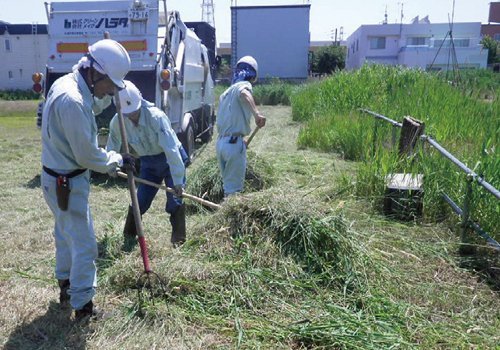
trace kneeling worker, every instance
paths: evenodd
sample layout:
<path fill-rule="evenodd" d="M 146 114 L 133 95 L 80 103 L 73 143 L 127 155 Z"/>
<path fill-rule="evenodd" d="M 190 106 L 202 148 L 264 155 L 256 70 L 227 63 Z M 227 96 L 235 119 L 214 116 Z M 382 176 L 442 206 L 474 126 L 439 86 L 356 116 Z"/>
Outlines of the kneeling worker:
<path fill-rule="evenodd" d="M 185 184 L 185 165 L 188 160 L 187 155 L 171 126 L 170 121 L 165 113 L 143 98 L 139 90 L 132 82 L 125 80 L 126 87 L 119 92 L 119 96 L 129 145 L 133 148 L 140 158 L 140 178 L 159 184 L 165 181 L 166 186 L 173 188 L 177 192 L 175 196 L 167 191 L 167 199 L 165 211 L 170 214 L 170 220 L 172 227 L 171 241 L 174 246 L 178 246 L 184 243 L 186 238 L 185 215 L 185 207 L 181 198 Z M 154 198 L 159 188 L 139 183 L 137 193 L 141 216 L 149 209 Z M 136 244 L 136 228 L 132 208 L 130 206 L 124 229 L 124 249 L 129 250 Z M 115 115 L 110 123 L 110 132 L 106 148 L 115 151 L 120 150 L 122 142 L 119 125 L 118 115 Z"/>

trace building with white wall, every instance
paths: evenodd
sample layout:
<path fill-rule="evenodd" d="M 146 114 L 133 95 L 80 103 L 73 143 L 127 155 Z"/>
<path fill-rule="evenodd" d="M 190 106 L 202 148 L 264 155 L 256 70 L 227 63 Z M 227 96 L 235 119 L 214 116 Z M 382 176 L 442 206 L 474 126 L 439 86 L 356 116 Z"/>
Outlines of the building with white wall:
<path fill-rule="evenodd" d="M 276 77 L 281 79 L 302 80 L 308 77 L 308 55 L 310 40 L 309 23 L 310 5 L 286 5 L 284 6 L 231 6 L 231 29 L 232 33 L 231 40 L 231 58 L 233 67 L 238 59 L 246 55 L 254 56 L 259 63 L 259 77 L 264 79 Z"/>
<path fill-rule="evenodd" d="M 32 79 L 33 72 L 44 72 L 48 53 L 48 40 L 47 25 L 31 24 L 9 24 L 5 22 L 0 22 L 0 90 L 10 90 L 19 89 L 26 90 L 31 89 L 33 84 Z"/>
<path fill-rule="evenodd" d="M 431 24 L 427 18 L 420 20 L 416 17 L 411 24 L 395 24 L 361 25 L 347 40 L 347 49 L 346 69 L 356 69 L 367 63 L 372 63 L 403 66 L 437 70 L 453 68 L 454 56 L 449 33 L 451 26 L 447 23 Z M 456 58 L 459 68 L 486 68 L 488 51 L 481 46 L 481 22 L 454 23 L 452 32 Z"/>

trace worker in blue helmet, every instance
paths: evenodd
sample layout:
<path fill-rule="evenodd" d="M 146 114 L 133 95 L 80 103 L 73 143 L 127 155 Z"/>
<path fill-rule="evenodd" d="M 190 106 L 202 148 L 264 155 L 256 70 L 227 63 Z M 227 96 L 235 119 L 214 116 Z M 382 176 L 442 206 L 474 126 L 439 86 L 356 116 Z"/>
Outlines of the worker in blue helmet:
<path fill-rule="evenodd" d="M 250 56 L 244 56 L 237 63 L 233 77 L 232 84 L 221 96 L 218 110 L 217 121 L 218 138 L 216 146 L 217 159 L 223 182 L 224 197 L 243 191 L 246 168 L 246 142 L 243 138 L 251 132 L 251 120 L 253 115 L 255 123 L 258 127 L 264 127 L 266 123 L 266 119 L 258 110 L 255 103 L 252 92 L 252 84 L 257 80 L 258 70 L 258 65 L 256 60 Z"/>

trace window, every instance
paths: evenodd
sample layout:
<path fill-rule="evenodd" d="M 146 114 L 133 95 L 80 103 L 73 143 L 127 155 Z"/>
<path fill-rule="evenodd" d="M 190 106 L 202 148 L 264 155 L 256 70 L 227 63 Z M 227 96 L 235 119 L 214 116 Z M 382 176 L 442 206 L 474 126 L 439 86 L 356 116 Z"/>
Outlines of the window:
<path fill-rule="evenodd" d="M 8 75 L 9 79 L 13 79 L 13 72 L 12 71 L 8 71 Z"/>
<path fill-rule="evenodd" d="M 369 37 L 370 45 L 370 49 L 385 49 L 386 47 L 386 38 L 384 37 L 371 37 L 370 39 Z"/>
<path fill-rule="evenodd" d="M 19 69 L 19 74 L 21 79 L 23 76 L 23 69 Z"/>
<path fill-rule="evenodd" d="M 425 46 L 426 44 L 426 37 L 408 37 L 407 40 L 407 45 L 410 46 Z"/>
<path fill-rule="evenodd" d="M 470 39 L 454 39 L 454 43 L 455 47 L 469 47 L 470 45 Z"/>
<path fill-rule="evenodd" d="M 442 39 L 438 39 L 434 41 L 434 47 L 437 48 L 441 47 L 441 46 L 446 48 L 450 47 L 451 43 L 451 40 L 447 38 L 445 41 Z M 470 39 L 453 39 L 454 46 L 457 47 L 469 47 L 470 45 Z"/>
<path fill-rule="evenodd" d="M 494 35 L 494 39 L 497 41 L 500 41 L 500 33 L 498 33 Z"/>
<path fill-rule="evenodd" d="M 359 51 L 359 39 L 357 39 L 356 42 L 356 51 Z"/>
<path fill-rule="evenodd" d="M 5 50 L 7 51 L 11 51 L 10 39 L 9 41 L 9 39 L 5 39 Z"/>

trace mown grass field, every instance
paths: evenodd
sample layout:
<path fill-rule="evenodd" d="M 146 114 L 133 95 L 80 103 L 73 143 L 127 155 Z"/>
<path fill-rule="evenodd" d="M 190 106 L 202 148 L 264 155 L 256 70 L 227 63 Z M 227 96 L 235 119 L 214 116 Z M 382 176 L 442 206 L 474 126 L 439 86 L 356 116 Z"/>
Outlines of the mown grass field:
<path fill-rule="evenodd" d="M 125 182 L 99 177 L 94 179 L 90 200 L 100 251 L 96 303 L 111 314 L 110 318 L 83 325 L 74 324 L 70 315 L 57 309 L 58 289 L 53 276 L 54 258 L 53 219 L 43 199 L 40 187 L 40 137 L 34 121 L 35 104 L 25 110 L 12 106 L 0 110 L 0 228 L 3 240 L 0 250 L 0 346 L 6 349 L 392 349 L 498 349 L 500 322 L 499 295 L 480 276 L 460 267 L 464 261 L 457 254 L 459 239 L 445 224 L 397 223 L 380 216 L 367 200 L 348 191 L 339 191 L 338 178 L 356 177 L 358 164 L 344 160 L 336 154 L 298 148 L 296 142 L 302 124 L 293 121 L 290 107 L 261 107 L 269 122 L 256 136 L 251 146 L 254 153 L 270 162 L 274 168 L 272 186 L 227 202 L 220 212 L 197 211 L 188 215 L 188 242 L 180 249 L 172 249 L 169 244 L 170 228 L 160 195 L 143 219 L 153 268 L 167 283 L 167 293 L 151 301 L 139 302 L 135 281 L 143 268 L 138 250 L 126 255 L 120 251 L 121 234 L 129 200 Z M 188 171 L 188 177 L 215 153 L 213 142 L 204 148 Z"/>

